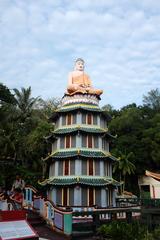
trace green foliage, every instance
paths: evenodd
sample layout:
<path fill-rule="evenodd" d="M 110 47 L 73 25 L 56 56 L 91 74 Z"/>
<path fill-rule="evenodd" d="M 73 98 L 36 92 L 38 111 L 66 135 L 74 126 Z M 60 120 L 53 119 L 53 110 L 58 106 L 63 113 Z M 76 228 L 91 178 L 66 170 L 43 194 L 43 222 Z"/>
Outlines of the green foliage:
<path fill-rule="evenodd" d="M 27 88 L 21 88 L 21 93 L 18 89 L 14 89 L 16 101 L 17 109 L 18 110 L 17 112 L 21 121 L 21 123 L 23 123 L 31 117 L 31 115 L 33 112 L 34 107 L 36 103 L 39 99 L 39 97 L 35 98 L 31 97 L 31 87 Z"/>
<path fill-rule="evenodd" d="M 160 226 L 158 226 L 154 229 L 153 234 L 153 239 L 156 240 L 160 240 Z"/>
<path fill-rule="evenodd" d="M 156 90 L 151 90 L 150 93 L 149 91 L 147 96 L 143 96 L 143 102 L 145 106 L 147 106 L 152 109 L 158 111 L 160 110 L 160 93 L 159 89 L 154 89 Z"/>
<path fill-rule="evenodd" d="M 39 121 L 35 129 L 32 130 L 28 136 L 28 140 L 27 142 L 31 148 L 31 151 L 35 151 L 37 147 L 38 148 L 41 148 L 44 141 L 44 137 L 52 133 L 50 132 L 54 130 L 54 126 L 50 123 L 40 120 L 42 121 Z"/>
<path fill-rule="evenodd" d="M 52 115 L 55 110 L 57 109 L 58 105 L 60 105 L 61 101 L 61 99 L 57 98 L 52 98 L 50 99 L 49 99 L 45 101 L 42 99 L 40 99 L 38 106 L 41 111 L 41 113 L 45 119 L 46 117 L 47 121 Z"/>
<path fill-rule="evenodd" d="M 154 239 L 150 237 L 152 236 L 148 234 L 148 230 L 147 229 L 144 225 L 140 225 L 138 221 L 136 221 L 131 224 L 129 224 L 125 222 L 119 222 L 115 221 L 107 225 L 103 225 L 98 229 L 98 233 L 102 236 L 107 239 L 120 240 L 149 240 Z"/>
<path fill-rule="evenodd" d="M 121 192 L 124 192 L 125 188 L 126 175 L 128 174 L 129 175 L 134 174 L 136 168 L 134 164 L 128 160 L 133 159 L 134 155 L 133 152 L 131 152 L 127 154 L 121 153 L 123 152 L 118 152 L 119 158 L 118 157 L 118 161 L 115 162 L 113 169 L 113 173 L 117 171 L 118 173 L 119 171 L 120 177 L 120 183 L 123 179 L 123 189 L 121 189 Z M 121 174 L 123 177 L 123 178 L 122 180 L 121 178 Z"/>
<path fill-rule="evenodd" d="M 133 152 L 130 152 L 130 153 L 126 155 L 121 152 L 120 151 L 119 156 L 120 156 L 118 160 L 115 164 L 113 170 L 114 173 L 116 170 L 120 170 L 121 171 L 123 176 L 125 176 L 127 174 L 133 174 L 136 168 L 134 164 L 129 161 L 129 159 L 134 157 L 134 156 Z"/>
<path fill-rule="evenodd" d="M 35 129 L 30 132 L 30 134 L 28 134 L 26 141 L 27 141 L 28 149 L 28 153 L 31 157 L 31 159 L 37 159 L 37 161 L 32 164 L 33 169 L 40 169 L 40 167 L 42 171 L 42 161 L 40 160 L 47 155 L 50 150 L 47 145 L 48 145 L 45 140 L 45 137 L 51 134 L 51 131 L 53 131 L 54 127 L 52 124 L 45 121 L 40 120 L 37 125 Z M 41 170 L 41 174 L 42 172 Z"/>
<path fill-rule="evenodd" d="M 145 101 L 143 106 L 137 106 L 134 103 L 124 107 L 120 110 L 114 112 L 112 120 L 109 125 L 110 132 L 114 135 L 117 135 L 117 138 L 111 146 L 111 151 L 117 158 L 121 157 L 121 153 L 127 156 L 128 154 L 132 153 L 132 157 L 128 160 L 136 166 L 135 173 L 137 175 L 143 175 L 146 169 L 156 171 L 154 170 L 159 169 L 160 159 L 160 126 L 159 95 L 160 97 L 159 90 L 152 90 L 144 98 Z M 127 189 L 133 191 L 138 192 L 138 188 L 135 189 L 135 176 L 126 174 L 126 181 Z M 117 170 L 115 173 L 115 177 L 119 177 L 119 173 Z"/>
<path fill-rule="evenodd" d="M 26 184 L 32 185 L 36 187 L 37 188 L 38 188 L 38 184 L 37 180 L 40 179 L 41 179 L 42 171 L 40 170 L 39 172 L 37 167 L 37 169 L 35 169 L 29 168 L 24 166 L 17 166 L 15 169 L 15 173 L 20 173 L 22 177 L 25 181 Z"/>
<path fill-rule="evenodd" d="M 4 85 L 1 83 L 0 84 L 0 101 L 1 105 L 3 103 L 15 104 L 15 102 L 16 102 L 14 97 L 13 94 L 11 94 L 10 90 Z"/>
<path fill-rule="evenodd" d="M 20 92 L 18 89 L 14 89 L 15 95 L 15 105 L 13 105 L 3 102 L 3 106 L 1 108 L 1 116 L 4 116 L 0 120 L 0 148 L 1 154 L 0 158 L 1 174 L 0 182 L 10 188 L 15 175 L 17 171 L 20 171 L 24 178 L 28 183 L 36 183 L 42 174 L 42 162 L 41 158 L 48 152 L 45 141 L 44 137 L 50 135 L 54 125 L 50 124 L 44 114 L 45 110 L 40 105 L 40 98 L 33 98 L 31 95 L 31 87 L 28 88 L 22 88 Z"/>

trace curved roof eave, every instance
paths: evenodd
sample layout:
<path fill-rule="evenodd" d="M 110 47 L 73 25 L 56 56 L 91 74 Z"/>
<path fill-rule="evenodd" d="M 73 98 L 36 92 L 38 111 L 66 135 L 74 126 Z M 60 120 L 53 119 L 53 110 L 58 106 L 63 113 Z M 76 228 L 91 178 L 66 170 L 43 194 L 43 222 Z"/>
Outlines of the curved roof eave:
<path fill-rule="evenodd" d="M 49 179 L 44 180 L 43 182 L 39 182 L 39 184 L 43 186 L 50 185 L 60 186 L 67 185 L 78 185 L 76 184 L 91 186 L 104 186 L 111 185 L 118 186 L 120 183 L 112 178 L 108 177 L 90 176 L 62 176 L 60 177 L 52 177 Z"/>

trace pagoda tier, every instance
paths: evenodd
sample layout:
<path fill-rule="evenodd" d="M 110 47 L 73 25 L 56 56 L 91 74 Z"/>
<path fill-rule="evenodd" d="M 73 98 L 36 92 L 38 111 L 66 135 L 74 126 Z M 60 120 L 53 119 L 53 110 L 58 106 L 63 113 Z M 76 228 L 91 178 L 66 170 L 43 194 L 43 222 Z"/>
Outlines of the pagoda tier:
<path fill-rule="evenodd" d="M 65 127 L 67 126 L 59 128 L 54 131 L 54 133 L 55 135 L 62 134 L 77 132 L 77 131 L 94 133 L 101 134 L 101 133 L 103 134 L 108 133 L 108 129 L 101 128 L 93 125 L 94 126 L 86 126 L 85 124 L 77 125 L 76 124 L 71 126 Z"/>
<path fill-rule="evenodd" d="M 78 149 L 74 148 L 70 148 L 68 149 L 62 149 L 56 150 L 49 155 L 44 159 L 43 160 L 45 161 L 49 159 L 57 159 L 55 158 L 63 159 L 75 157 L 81 157 L 90 158 L 88 157 L 96 158 L 100 158 L 114 160 L 115 162 L 116 158 L 109 153 L 101 150 L 85 148 Z"/>
<path fill-rule="evenodd" d="M 39 184 L 43 185 L 41 186 L 52 185 L 61 186 L 61 185 L 65 186 L 66 185 L 77 185 L 77 184 L 89 186 L 101 186 L 114 185 L 116 186 L 120 184 L 115 180 L 112 178 L 93 176 L 92 177 L 88 176 L 63 176 L 61 177 L 52 177 L 49 179 L 47 179 Z"/>
<path fill-rule="evenodd" d="M 115 204 L 115 192 L 114 190 L 118 183 L 112 177 L 112 166 L 116 158 L 111 155 L 109 151 L 109 142 L 114 138 L 108 131 L 108 121 L 109 117 L 107 113 L 99 108 L 99 103 L 100 97 L 96 95 L 79 93 L 71 96 L 66 94 L 62 99 L 62 103 L 54 113 L 51 119 L 55 126 L 54 132 L 47 138 L 52 144 L 52 151 L 42 160 L 49 166 L 49 177 L 39 184 L 43 186 L 47 186 L 50 199 L 56 203 L 65 206 L 82 206 L 84 205 L 91 206 L 95 204 L 104 207 L 110 206 Z"/>

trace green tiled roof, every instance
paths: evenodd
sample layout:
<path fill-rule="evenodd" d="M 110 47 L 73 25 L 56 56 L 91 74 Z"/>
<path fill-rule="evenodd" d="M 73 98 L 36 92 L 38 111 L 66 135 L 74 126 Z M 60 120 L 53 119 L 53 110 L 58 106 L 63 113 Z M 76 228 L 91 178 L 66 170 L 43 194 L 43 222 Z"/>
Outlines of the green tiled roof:
<path fill-rule="evenodd" d="M 91 104 L 83 103 L 79 104 L 72 104 L 66 105 L 56 110 L 56 112 L 66 112 L 71 111 L 77 109 L 82 109 L 90 111 L 102 112 L 102 111 L 99 107 L 99 106 Z"/>
<path fill-rule="evenodd" d="M 109 119 L 111 118 L 107 113 L 106 111 L 102 110 L 99 106 L 91 104 L 86 104 L 83 103 L 79 104 L 72 104 L 66 105 L 55 110 L 55 111 L 50 119 L 54 120 L 54 119 L 58 117 L 58 113 L 65 113 L 74 111 L 80 109 L 87 111 L 101 113 L 105 118 Z"/>
<path fill-rule="evenodd" d="M 77 156 L 92 157 L 106 157 L 105 153 L 103 153 L 103 151 L 88 150 L 72 149 L 67 149 L 63 150 L 58 150 L 50 154 L 48 157 L 62 158 L 71 157 Z"/>
<path fill-rule="evenodd" d="M 70 133 L 78 131 L 80 131 L 92 133 L 107 133 L 108 129 L 101 128 L 96 126 L 97 125 L 92 126 L 94 125 L 89 126 L 91 125 L 81 124 L 83 125 L 79 125 L 65 126 L 57 129 L 52 133 L 57 134 L 63 134 Z"/>
<path fill-rule="evenodd" d="M 115 185 L 119 185 L 119 182 L 118 182 L 112 178 L 107 177 L 91 176 L 63 176 L 59 177 L 52 177 L 41 182 L 39 183 L 43 186 L 48 185 L 55 185 L 59 186 L 66 185 L 73 185 L 77 184 L 91 186 L 98 186 Z"/>
<path fill-rule="evenodd" d="M 99 158 L 110 158 L 112 160 L 116 160 L 116 158 L 112 156 L 109 152 L 107 152 L 97 149 L 98 150 L 94 149 L 84 148 L 79 149 L 75 148 L 72 148 L 68 149 L 60 149 L 54 152 L 53 152 L 44 159 L 43 159 L 44 161 L 47 160 L 52 157 L 53 158 L 62 158 L 73 157 L 80 156 L 84 157 Z"/>

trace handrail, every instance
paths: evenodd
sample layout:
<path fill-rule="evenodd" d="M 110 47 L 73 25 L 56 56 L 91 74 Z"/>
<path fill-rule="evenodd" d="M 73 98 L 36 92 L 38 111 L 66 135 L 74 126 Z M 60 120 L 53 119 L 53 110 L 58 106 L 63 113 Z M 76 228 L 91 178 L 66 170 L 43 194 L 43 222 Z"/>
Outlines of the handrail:
<path fill-rule="evenodd" d="M 7 200 L 0 200 L 0 210 L 4 211 L 5 210 L 10 210 L 8 211 L 12 210 L 16 210 L 16 207 L 13 200 L 9 199 L 5 199 Z"/>
<path fill-rule="evenodd" d="M 25 207 L 26 208 L 30 209 L 39 213 L 45 220 L 50 226 L 50 227 L 62 232 L 68 235 L 71 235 L 72 231 L 72 210 L 70 207 L 69 209 L 65 208 L 66 209 L 57 206 L 53 201 L 43 197 L 43 196 L 37 194 L 38 192 L 35 188 L 29 185 L 25 187 L 25 198 L 24 200 L 26 204 Z M 34 195 L 35 193 L 35 197 Z"/>
<path fill-rule="evenodd" d="M 72 212 L 72 210 L 70 207 L 69 209 L 67 208 L 65 209 L 58 206 L 54 204 L 54 202 L 52 200 L 46 199 L 46 202 L 49 202 L 55 209 L 65 213 L 68 212 Z"/>
<path fill-rule="evenodd" d="M 124 208 L 126 206 L 124 205 L 128 206 L 125 204 L 129 204 L 130 208 L 132 206 L 140 206 L 148 208 L 150 207 L 153 208 L 160 207 L 160 198 L 153 198 L 155 199 L 151 198 L 117 198 L 116 200 L 117 206 L 118 204 L 121 205 L 122 203 Z"/>
<path fill-rule="evenodd" d="M 37 189 L 30 185 L 26 185 L 25 188 L 26 189 L 27 188 L 31 189 L 34 193 L 37 193 L 39 191 Z"/>
<path fill-rule="evenodd" d="M 96 205 L 89 206 L 85 205 L 73 205 L 75 206 L 69 205 L 71 206 L 67 205 L 66 204 L 66 208 L 71 208 L 76 207 L 74 208 L 78 207 L 76 208 L 82 208 L 95 207 Z M 63 205 L 59 204 L 56 205 L 59 207 L 63 207 Z"/>
<path fill-rule="evenodd" d="M 69 209 L 65 209 L 60 207 L 56 205 L 53 201 L 46 198 L 44 198 L 40 195 L 38 197 L 37 195 L 37 199 L 39 197 L 42 199 L 43 198 L 45 202 L 45 203 L 49 202 L 52 206 L 54 208 L 57 210 L 58 210 L 65 213 L 66 212 L 70 212 L 73 210 Z M 32 186 L 31 185 L 27 185 L 25 188 L 25 189 L 29 189 L 33 191 L 34 193 L 38 193 L 38 190 Z"/>

